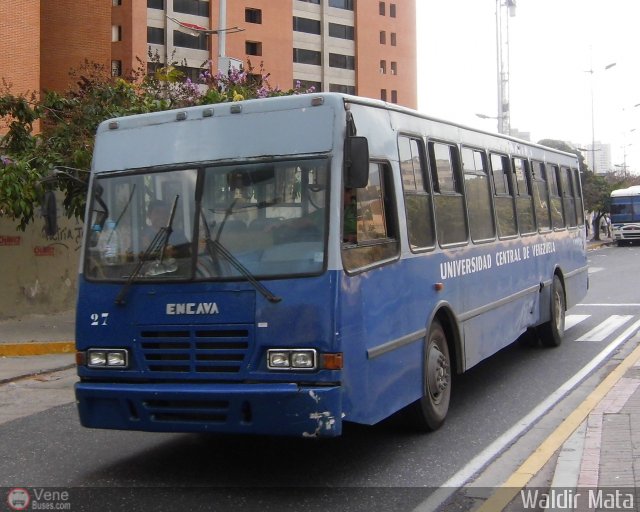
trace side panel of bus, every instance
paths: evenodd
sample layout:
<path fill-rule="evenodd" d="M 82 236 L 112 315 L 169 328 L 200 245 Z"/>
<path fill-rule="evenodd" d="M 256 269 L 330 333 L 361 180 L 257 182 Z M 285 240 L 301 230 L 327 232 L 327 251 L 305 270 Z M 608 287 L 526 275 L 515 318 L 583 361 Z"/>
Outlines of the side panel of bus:
<path fill-rule="evenodd" d="M 439 318 L 449 338 L 452 370 L 464 371 L 511 343 L 528 329 L 550 320 L 551 286 L 556 273 L 563 282 L 566 305 L 574 305 L 586 292 L 585 234 L 573 205 L 568 225 L 540 233 L 534 228 L 524 235 L 515 235 L 474 243 L 466 237 L 460 242 L 443 246 L 436 242 L 431 248 L 411 251 L 407 237 L 407 206 L 398 153 L 398 136 L 414 138 L 427 156 L 430 140 L 450 144 L 453 152 L 465 145 L 501 154 L 507 159 L 519 154 L 527 163 L 535 155 L 509 141 L 398 113 L 351 106 L 359 134 L 368 137 L 372 165 L 377 165 L 394 177 L 386 186 L 390 199 L 385 209 L 387 222 L 398 242 L 397 252 L 361 268 L 350 268 L 350 261 L 342 256 L 346 269 L 341 285 L 340 322 L 345 360 L 349 362 L 349 371 L 362 377 L 351 381 L 346 400 L 348 420 L 375 423 L 400 408 L 420 398 L 423 392 L 425 337 L 434 318 Z M 439 235 L 446 234 L 437 224 L 447 210 L 441 209 L 435 220 Z M 460 208 L 461 199 L 449 194 L 451 206 Z M 460 222 L 468 222 L 467 212 L 461 210 Z M 501 145 L 489 149 L 490 141 Z M 560 209 L 567 207 L 559 202 Z"/>

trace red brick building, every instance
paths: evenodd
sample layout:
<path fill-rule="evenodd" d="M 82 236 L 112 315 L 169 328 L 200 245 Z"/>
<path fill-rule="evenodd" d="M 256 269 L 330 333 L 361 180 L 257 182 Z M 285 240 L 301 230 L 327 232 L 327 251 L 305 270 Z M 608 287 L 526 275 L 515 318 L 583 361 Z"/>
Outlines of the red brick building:
<path fill-rule="evenodd" d="M 270 85 L 288 89 L 298 81 L 304 86 L 315 86 L 316 90 L 345 92 L 385 100 L 416 108 L 417 97 L 415 0 L 226 0 L 226 28 L 236 27 L 242 31 L 227 34 L 224 55 L 245 64 L 249 60 L 257 72 L 261 65 L 270 75 Z M 109 66 L 115 76 L 146 65 L 150 50 L 161 60 L 179 63 L 187 73 L 196 78 L 203 63 L 210 60 L 218 67 L 220 35 L 190 35 L 185 33 L 177 22 L 191 23 L 208 29 L 219 29 L 220 0 L 59 0 L 55 2 L 32 0 L 0 0 L 0 77 L 11 83 L 13 93 L 51 89 L 63 90 L 69 85 L 69 70 L 79 68 L 85 60 Z"/>

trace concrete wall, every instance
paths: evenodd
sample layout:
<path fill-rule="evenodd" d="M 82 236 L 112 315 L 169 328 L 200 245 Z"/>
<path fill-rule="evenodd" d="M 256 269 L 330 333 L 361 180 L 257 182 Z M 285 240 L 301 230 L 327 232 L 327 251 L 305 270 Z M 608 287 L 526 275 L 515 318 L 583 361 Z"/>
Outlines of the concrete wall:
<path fill-rule="evenodd" d="M 0 303 L 0 320 L 38 313 L 38 314 L 65 311 L 75 307 L 78 266 L 83 225 L 79 220 L 67 218 L 62 209 L 61 197 L 58 197 L 58 233 L 52 237 L 47 237 L 43 232 L 44 220 L 39 216 L 30 224 L 25 232 L 16 230 L 16 223 L 6 218 L 0 217 Z"/>

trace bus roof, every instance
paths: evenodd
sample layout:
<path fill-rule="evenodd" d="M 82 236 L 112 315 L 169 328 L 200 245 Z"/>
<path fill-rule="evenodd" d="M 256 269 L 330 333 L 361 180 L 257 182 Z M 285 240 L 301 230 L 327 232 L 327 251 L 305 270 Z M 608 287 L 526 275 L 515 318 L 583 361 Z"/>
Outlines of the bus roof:
<path fill-rule="evenodd" d="M 630 186 L 632 187 L 621 189 L 613 190 L 611 193 L 611 197 L 640 196 L 640 186 Z"/>

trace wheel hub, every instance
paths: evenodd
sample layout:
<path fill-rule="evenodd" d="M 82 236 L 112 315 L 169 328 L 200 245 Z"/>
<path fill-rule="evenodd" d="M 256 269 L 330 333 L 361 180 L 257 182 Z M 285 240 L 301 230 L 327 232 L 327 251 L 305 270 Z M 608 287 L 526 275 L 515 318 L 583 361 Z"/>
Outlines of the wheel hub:
<path fill-rule="evenodd" d="M 437 346 L 434 345 L 430 348 L 428 356 L 427 379 L 427 384 L 429 395 L 436 399 L 440 396 L 442 392 L 446 390 L 449 384 L 449 367 L 445 356 Z"/>

